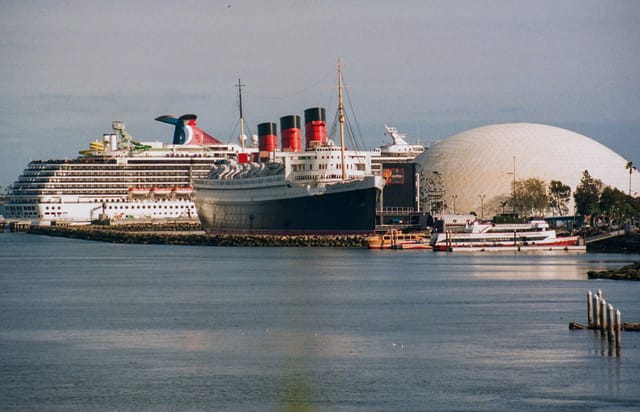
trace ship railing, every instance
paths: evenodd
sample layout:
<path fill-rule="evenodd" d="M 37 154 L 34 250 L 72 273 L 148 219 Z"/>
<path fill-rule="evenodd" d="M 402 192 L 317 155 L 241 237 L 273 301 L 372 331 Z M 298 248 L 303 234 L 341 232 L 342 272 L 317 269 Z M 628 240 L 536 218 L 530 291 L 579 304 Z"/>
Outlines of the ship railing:
<path fill-rule="evenodd" d="M 381 209 L 377 209 L 376 212 L 377 214 L 388 215 L 409 215 L 415 213 L 416 213 L 416 209 L 412 207 L 384 207 Z"/>
<path fill-rule="evenodd" d="M 271 183 L 277 184 L 282 182 L 282 175 L 275 175 L 271 176 L 267 176 L 250 178 L 222 179 L 195 179 L 194 181 L 199 183 L 203 183 L 209 185 L 224 186 L 243 185 L 263 185 Z"/>

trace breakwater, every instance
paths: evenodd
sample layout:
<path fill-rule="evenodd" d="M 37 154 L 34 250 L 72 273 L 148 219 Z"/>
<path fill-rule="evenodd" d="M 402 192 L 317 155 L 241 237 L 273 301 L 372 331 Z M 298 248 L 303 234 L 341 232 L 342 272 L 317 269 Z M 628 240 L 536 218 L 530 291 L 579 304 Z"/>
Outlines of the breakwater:
<path fill-rule="evenodd" d="M 177 223 L 170 226 L 153 224 L 118 226 L 98 225 L 76 226 L 47 226 L 31 227 L 28 233 L 35 234 L 114 243 L 145 244 L 162 244 L 204 246 L 238 246 L 261 247 L 339 247 L 358 248 L 365 247 L 365 236 L 355 235 L 273 235 L 207 234 L 200 230 L 200 226 L 192 223 Z"/>
<path fill-rule="evenodd" d="M 640 281 L 640 262 L 635 262 L 621 268 L 613 270 L 597 271 L 588 271 L 587 274 L 589 279 L 599 279 L 622 280 L 631 280 Z"/>

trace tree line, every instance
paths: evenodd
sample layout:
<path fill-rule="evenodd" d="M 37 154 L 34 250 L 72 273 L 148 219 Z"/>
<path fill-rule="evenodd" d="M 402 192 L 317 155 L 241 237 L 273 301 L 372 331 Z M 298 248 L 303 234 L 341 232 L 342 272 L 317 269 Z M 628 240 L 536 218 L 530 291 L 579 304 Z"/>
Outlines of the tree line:
<path fill-rule="evenodd" d="M 605 186 L 601 180 L 593 177 L 585 170 L 574 195 L 576 213 L 589 219 L 589 223 L 592 225 L 597 222 L 604 224 L 619 224 L 629 219 L 635 220 L 640 217 L 640 197 L 635 197 L 631 196 L 631 188 L 627 194 L 618 189 L 610 186 Z M 630 169 L 630 177 L 631 171 L 635 169 Z"/>
<path fill-rule="evenodd" d="M 544 215 L 548 209 L 554 216 L 563 216 L 569 213 L 568 204 L 573 194 L 575 208 L 575 214 L 585 217 L 592 224 L 596 221 L 606 224 L 620 223 L 627 219 L 640 217 L 640 198 L 631 196 L 617 188 L 605 185 L 601 180 L 593 177 L 586 169 L 582 175 L 580 182 L 572 195 L 571 188 L 559 181 L 552 180 L 547 186 L 542 179 L 532 178 L 515 182 L 512 197 L 507 201 L 520 216 Z"/>
<path fill-rule="evenodd" d="M 557 180 L 552 180 L 548 183 L 538 178 L 532 178 L 513 181 L 511 195 L 500 203 L 501 208 L 510 207 L 514 213 L 521 217 L 542 216 L 549 212 L 554 216 L 564 216 L 571 213 L 568 206 L 573 196 L 575 209 L 573 213 L 584 217 L 592 225 L 596 222 L 604 224 L 620 223 L 628 219 L 638 220 L 640 216 L 640 197 L 631 197 L 631 182 L 632 172 L 637 168 L 629 161 L 625 167 L 629 172 L 629 193 L 625 193 L 617 188 L 605 185 L 601 180 L 591 176 L 588 170 L 584 170 L 579 184 L 574 193 L 569 186 Z M 421 189 L 421 201 L 428 203 L 431 211 L 437 213 L 444 211 L 448 206 L 446 200 L 446 191 L 444 187 L 442 176 L 438 171 L 423 177 Z"/>

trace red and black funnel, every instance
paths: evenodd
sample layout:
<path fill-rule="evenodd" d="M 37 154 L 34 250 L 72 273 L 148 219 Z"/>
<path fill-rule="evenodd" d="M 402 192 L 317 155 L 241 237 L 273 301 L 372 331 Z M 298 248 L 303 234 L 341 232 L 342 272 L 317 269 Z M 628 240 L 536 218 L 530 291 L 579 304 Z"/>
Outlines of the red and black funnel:
<path fill-rule="evenodd" d="M 305 126 L 306 147 L 311 148 L 325 144 L 327 139 L 326 122 L 326 114 L 324 108 L 317 107 L 304 110 Z"/>

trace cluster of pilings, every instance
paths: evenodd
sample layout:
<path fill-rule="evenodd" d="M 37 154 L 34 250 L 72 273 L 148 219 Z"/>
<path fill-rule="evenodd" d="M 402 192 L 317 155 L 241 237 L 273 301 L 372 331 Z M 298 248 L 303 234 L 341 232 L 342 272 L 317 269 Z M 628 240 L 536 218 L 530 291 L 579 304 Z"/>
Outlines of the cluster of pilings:
<path fill-rule="evenodd" d="M 621 321 L 621 314 L 620 310 L 614 308 L 612 304 L 608 304 L 604 298 L 601 290 L 594 294 L 590 289 L 587 294 L 587 313 L 588 325 L 583 325 L 576 322 L 572 322 L 568 325 L 570 329 L 591 329 L 597 332 L 603 339 L 606 335 L 609 346 L 609 354 L 613 355 L 613 348 L 615 347 L 616 356 L 620 357 L 621 351 L 621 332 L 623 329 L 623 325 Z"/>

